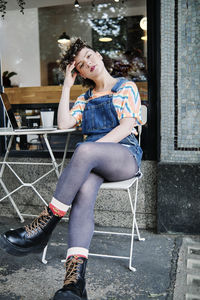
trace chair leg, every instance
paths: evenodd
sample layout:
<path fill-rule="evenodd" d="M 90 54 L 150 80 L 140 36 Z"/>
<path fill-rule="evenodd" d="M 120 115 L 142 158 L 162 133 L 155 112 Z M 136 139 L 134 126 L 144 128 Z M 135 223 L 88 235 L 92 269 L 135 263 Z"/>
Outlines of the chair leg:
<path fill-rule="evenodd" d="M 141 238 L 140 234 L 137 223 L 136 218 L 135 221 L 135 226 L 137 234 L 138 240 L 141 241 L 145 241 L 145 238 Z"/>
<path fill-rule="evenodd" d="M 43 251 L 42 258 L 43 259 L 41 259 L 43 264 L 47 264 L 48 261 L 46 259 L 46 255 L 48 247 L 48 244 L 47 244 Z"/>
<path fill-rule="evenodd" d="M 127 189 L 128 194 L 130 202 L 132 212 L 133 216 L 132 227 L 131 241 L 129 261 L 129 269 L 134 272 L 136 271 L 136 267 L 135 269 L 132 265 L 133 250 L 134 236 L 135 227 L 136 228 L 137 236 L 139 241 L 144 241 L 145 239 L 140 237 L 140 235 L 136 219 L 136 208 L 137 204 L 138 188 L 138 178 L 136 181 L 136 186 L 135 195 L 134 206 L 133 203 L 130 191 L 130 189 Z"/>

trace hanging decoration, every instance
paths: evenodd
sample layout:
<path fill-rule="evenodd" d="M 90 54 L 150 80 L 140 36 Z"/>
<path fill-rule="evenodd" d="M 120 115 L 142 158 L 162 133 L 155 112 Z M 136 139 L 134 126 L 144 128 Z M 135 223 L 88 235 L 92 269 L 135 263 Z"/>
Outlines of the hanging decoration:
<path fill-rule="evenodd" d="M 2 18 L 4 18 L 4 17 L 6 13 L 6 9 L 7 1 L 5 0 L 0 0 L 0 13 Z M 23 0 L 16 0 L 18 5 L 20 9 L 20 11 L 23 15 L 24 13 L 24 5 L 27 3 Z"/>

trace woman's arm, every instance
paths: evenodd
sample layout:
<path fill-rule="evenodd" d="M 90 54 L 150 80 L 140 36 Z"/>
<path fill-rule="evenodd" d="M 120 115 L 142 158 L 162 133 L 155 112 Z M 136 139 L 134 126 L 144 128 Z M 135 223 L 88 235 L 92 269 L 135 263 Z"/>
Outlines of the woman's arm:
<path fill-rule="evenodd" d="M 120 120 L 120 125 L 119 125 L 113 129 L 107 134 L 102 138 L 96 141 L 97 142 L 112 142 L 117 143 L 121 141 L 124 138 L 131 134 L 132 131 L 134 126 L 135 122 L 134 118 L 124 118 Z"/>
<path fill-rule="evenodd" d="M 67 66 L 66 70 L 66 74 L 62 91 L 62 93 L 58 108 L 58 112 L 57 116 L 58 122 L 58 127 L 61 129 L 67 129 L 75 126 L 76 122 L 75 118 L 69 113 L 69 104 L 70 94 L 70 90 L 74 83 L 77 74 L 75 73 L 72 75 L 71 71 L 73 70 L 74 66 L 75 63 L 71 63 L 73 64 Z"/>

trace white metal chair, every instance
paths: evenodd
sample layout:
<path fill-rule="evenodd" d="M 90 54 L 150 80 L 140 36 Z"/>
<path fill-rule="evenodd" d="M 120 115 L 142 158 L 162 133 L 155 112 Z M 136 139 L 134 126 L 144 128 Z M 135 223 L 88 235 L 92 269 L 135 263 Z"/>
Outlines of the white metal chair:
<path fill-rule="evenodd" d="M 95 229 L 94 233 L 106 234 L 113 235 L 130 236 L 131 238 L 129 256 L 125 257 L 126 256 L 119 256 L 100 254 L 93 253 L 89 253 L 90 256 L 106 257 L 124 259 L 128 259 L 129 261 L 129 268 L 132 272 L 137 270 L 132 266 L 133 248 L 134 236 L 136 235 L 137 237 L 139 241 L 144 241 L 145 239 L 140 237 L 140 235 L 136 219 L 136 208 L 137 204 L 138 188 L 138 182 L 139 180 L 142 176 L 139 177 L 135 177 L 128 180 L 121 181 L 117 182 L 107 182 L 102 184 L 100 188 L 100 190 L 122 190 L 127 191 L 130 203 L 132 215 L 132 228 L 131 233 L 124 233 L 109 231 L 96 231 Z M 139 143 L 139 145 L 141 141 L 142 125 L 146 124 L 147 118 L 147 107 L 143 105 L 142 106 L 142 116 L 143 124 L 138 126 Z M 46 256 L 47 249 L 48 245 L 44 249 L 42 257 L 42 261 L 45 265 L 47 263 Z M 136 183 L 134 201 L 132 198 L 130 188 L 134 185 L 132 184 Z M 136 230 L 136 234 L 135 233 L 135 228 Z M 64 261 L 66 260 L 61 260 Z"/>

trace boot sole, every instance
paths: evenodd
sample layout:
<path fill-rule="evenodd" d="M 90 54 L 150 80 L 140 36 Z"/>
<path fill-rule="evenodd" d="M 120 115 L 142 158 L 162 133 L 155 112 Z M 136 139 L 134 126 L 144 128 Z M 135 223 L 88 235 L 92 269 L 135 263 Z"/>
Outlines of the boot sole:
<path fill-rule="evenodd" d="M 68 300 L 88 300 L 87 296 L 87 292 L 85 291 L 82 297 L 80 297 L 76 295 L 70 291 L 68 291 L 67 295 L 60 294 L 60 295 L 58 294 L 54 296 L 53 300 L 65 300 L 63 299 Z"/>
<path fill-rule="evenodd" d="M 16 246 L 9 242 L 3 234 L 1 234 L 0 237 L 0 248 L 7 252 L 8 254 L 16 256 L 25 256 L 32 253 L 39 253 L 43 251 L 46 245 L 42 246 L 41 245 L 37 247 L 23 248 Z"/>

